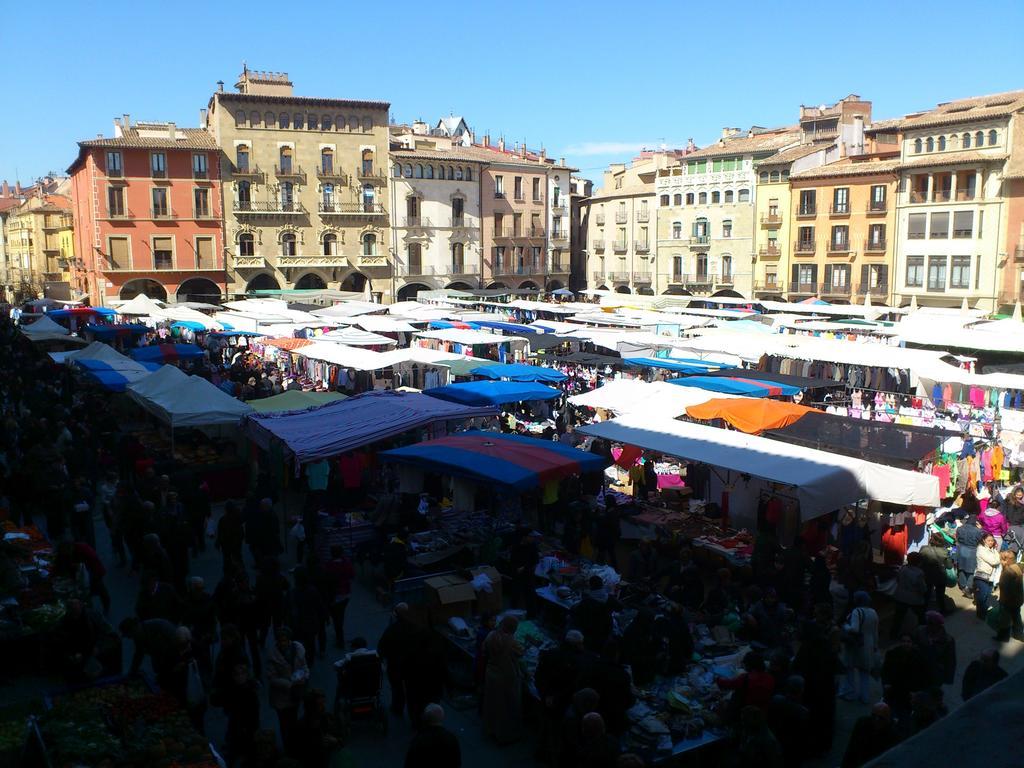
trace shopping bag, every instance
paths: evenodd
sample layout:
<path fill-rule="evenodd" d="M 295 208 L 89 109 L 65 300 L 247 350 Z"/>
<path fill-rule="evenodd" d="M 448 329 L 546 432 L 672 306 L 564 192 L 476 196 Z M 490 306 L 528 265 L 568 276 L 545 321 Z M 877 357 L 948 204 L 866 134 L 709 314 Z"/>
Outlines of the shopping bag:
<path fill-rule="evenodd" d="M 955 567 L 950 567 L 945 569 L 945 583 L 947 587 L 954 587 L 957 583 L 957 571 Z"/>
<path fill-rule="evenodd" d="M 986 622 L 990 628 L 997 632 L 1004 630 L 1010 624 L 1010 616 L 1000 603 L 996 602 L 988 609 L 986 616 Z"/>

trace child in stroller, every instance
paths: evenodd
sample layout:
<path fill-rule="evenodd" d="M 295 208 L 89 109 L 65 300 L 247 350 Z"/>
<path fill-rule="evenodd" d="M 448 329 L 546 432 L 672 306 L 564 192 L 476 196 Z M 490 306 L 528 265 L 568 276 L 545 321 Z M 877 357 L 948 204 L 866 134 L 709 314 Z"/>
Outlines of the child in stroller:
<path fill-rule="evenodd" d="M 368 648 L 365 638 L 357 637 L 351 641 L 352 651 L 334 664 L 337 682 L 334 704 L 336 716 L 346 736 L 354 720 L 375 720 L 380 726 L 385 736 L 388 729 L 388 715 L 381 698 L 381 693 L 383 682 L 383 665 L 376 651 Z"/>

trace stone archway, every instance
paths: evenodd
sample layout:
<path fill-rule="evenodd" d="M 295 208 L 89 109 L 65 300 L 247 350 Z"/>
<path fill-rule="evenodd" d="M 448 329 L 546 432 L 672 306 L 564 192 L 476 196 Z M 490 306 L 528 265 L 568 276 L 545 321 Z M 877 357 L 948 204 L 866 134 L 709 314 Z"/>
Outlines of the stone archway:
<path fill-rule="evenodd" d="M 421 283 L 410 283 L 403 286 L 398 290 L 397 299 L 399 301 L 415 300 L 417 294 L 421 291 L 427 291 L 432 289 L 428 286 Z"/>
<path fill-rule="evenodd" d="M 644 286 L 637 289 L 637 294 L 650 296 L 654 295 L 653 289 L 648 286 Z"/>
<path fill-rule="evenodd" d="M 141 293 L 152 299 L 166 302 L 168 297 L 167 292 L 163 285 L 154 280 L 146 278 L 139 278 L 125 283 L 120 290 L 119 295 L 120 299 L 128 301 Z"/>
<path fill-rule="evenodd" d="M 745 298 L 742 294 L 734 290 L 730 289 L 722 289 L 711 294 L 711 298 L 718 297 Z"/>
<path fill-rule="evenodd" d="M 539 290 L 539 286 L 533 281 L 528 280 L 522 282 L 519 286 L 519 290 Z"/>
<path fill-rule="evenodd" d="M 327 288 L 327 282 L 317 273 L 312 272 L 302 275 L 294 284 L 294 288 L 298 290 L 323 290 Z"/>
<path fill-rule="evenodd" d="M 621 285 L 615 288 L 615 292 L 622 294 L 630 294 L 631 292 L 630 288 L 625 285 Z"/>
<path fill-rule="evenodd" d="M 508 289 L 508 287 L 505 283 L 501 282 L 493 282 L 487 286 L 489 290 L 495 290 Z"/>
<path fill-rule="evenodd" d="M 212 303 L 219 301 L 223 295 L 219 285 L 206 278 L 189 278 L 179 285 L 176 294 L 176 300 L 180 302 L 193 301 L 197 302 Z"/>
<path fill-rule="evenodd" d="M 446 286 L 446 289 L 455 290 L 469 291 L 474 290 L 474 287 L 469 284 L 465 282 L 460 281 L 456 281 Z"/>
<path fill-rule="evenodd" d="M 680 286 L 669 286 L 663 293 L 662 295 L 689 296 L 693 295 L 691 292 Z"/>
<path fill-rule="evenodd" d="M 558 280 L 552 280 L 547 283 L 546 290 L 550 292 L 561 289 L 565 287 L 563 282 Z"/>
<path fill-rule="evenodd" d="M 366 276 L 359 272 L 351 272 L 341 283 L 340 290 L 350 292 L 356 292 L 361 293 L 365 291 L 367 286 L 370 282 Z"/>
<path fill-rule="evenodd" d="M 249 292 L 264 290 L 280 290 L 280 286 L 277 280 L 271 274 L 262 273 L 253 277 L 247 284 L 246 291 Z"/>

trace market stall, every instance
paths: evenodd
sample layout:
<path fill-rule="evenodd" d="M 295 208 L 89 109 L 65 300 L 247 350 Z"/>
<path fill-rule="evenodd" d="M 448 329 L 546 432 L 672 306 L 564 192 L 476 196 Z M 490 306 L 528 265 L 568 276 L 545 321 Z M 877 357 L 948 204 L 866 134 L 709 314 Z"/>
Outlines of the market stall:
<path fill-rule="evenodd" d="M 520 363 L 514 364 L 492 364 L 480 366 L 471 370 L 470 373 L 481 378 L 493 380 L 502 380 L 518 382 L 534 382 L 559 383 L 568 379 L 567 375 L 554 369 Z"/>
<path fill-rule="evenodd" d="M 145 362 L 154 362 L 164 364 L 198 359 L 204 357 L 204 352 L 198 345 L 174 343 L 172 344 L 158 344 L 135 348 L 129 351 L 130 356 L 136 361 Z"/>
<path fill-rule="evenodd" d="M 478 406 L 493 406 L 511 403 L 543 401 L 555 399 L 562 394 L 558 390 L 536 383 L 522 383 L 511 381 L 476 381 L 454 384 L 424 390 L 424 394 L 440 400 Z"/>
<path fill-rule="evenodd" d="M 286 391 L 268 398 L 249 401 L 248 403 L 256 413 L 280 413 L 313 409 L 340 400 L 346 399 L 346 395 L 336 392 L 307 392 L 295 390 L 296 391 Z"/>

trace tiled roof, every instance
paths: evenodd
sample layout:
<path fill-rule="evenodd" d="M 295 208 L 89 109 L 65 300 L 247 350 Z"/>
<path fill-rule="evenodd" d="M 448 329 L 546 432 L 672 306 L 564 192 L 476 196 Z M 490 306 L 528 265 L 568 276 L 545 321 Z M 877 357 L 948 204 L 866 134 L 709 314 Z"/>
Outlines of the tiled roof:
<path fill-rule="evenodd" d="M 827 145 L 817 144 L 805 144 L 780 151 L 775 154 L 755 162 L 757 166 L 787 164 L 807 156 L 816 152 L 823 151 L 827 148 Z"/>
<path fill-rule="evenodd" d="M 905 118 L 895 118 L 891 119 L 881 120 L 871 122 L 865 129 L 866 133 L 889 131 L 898 129 L 901 125 L 904 119 Z"/>
<path fill-rule="evenodd" d="M 968 150 L 966 151 L 935 153 L 912 158 L 903 162 L 901 168 L 913 168 L 951 165 L 974 164 L 982 162 L 1000 162 L 1006 160 L 1007 154 L 990 154 L 979 151 Z"/>
<path fill-rule="evenodd" d="M 23 200 L 16 198 L 0 198 L 0 212 L 2 212 L 13 209 L 18 207 Z"/>
<path fill-rule="evenodd" d="M 801 134 L 795 129 L 791 127 L 755 134 L 751 136 L 743 134 L 731 139 L 724 139 L 687 155 L 680 160 L 686 161 L 723 156 L 739 155 L 771 151 L 777 151 L 799 140 Z"/>
<path fill-rule="evenodd" d="M 941 104 L 930 110 L 908 116 L 899 121 L 899 127 L 906 130 L 978 121 L 1007 116 L 1024 108 L 1024 89 L 996 94 L 967 98 Z"/>
<path fill-rule="evenodd" d="M 875 161 L 853 161 L 847 159 L 826 165 L 791 174 L 790 179 L 829 178 L 834 177 L 870 175 L 892 173 L 899 169 L 900 163 L 899 159 Z"/>
<path fill-rule="evenodd" d="M 504 165 L 515 165 L 536 170 L 545 170 L 564 167 L 552 163 L 550 158 L 543 160 L 533 153 L 527 153 L 527 158 L 508 150 L 503 151 L 495 147 L 488 148 L 477 145 L 468 147 L 458 147 L 448 150 L 426 149 L 395 149 L 390 152 L 396 158 L 415 158 L 457 162 L 498 163 Z"/>
<path fill-rule="evenodd" d="M 176 128 L 177 138 L 172 140 L 167 135 L 160 137 L 140 135 L 137 126 L 124 130 L 122 137 L 94 139 L 79 142 L 79 146 L 84 148 L 91 147 L 169 149 L 179 149 L 194 150 L 198 149 L 217 150 L 218 147 L 212 135 L 203 129 L 193 128 Z M 145 125 L 152 130 L 159 130 L 164 126 L 152 125 Z"/>
<path fill-rule="evenodd" d="M 248 94 L 231 92 L 215 93 L 215 97 L 224 102 L 264 103 L 283 104 L 288 103 L 297 105 L 365 108 L 376 109 L 390 109 L 390 103 L 383 101 L 340 99 L 294 96 L 284 96 L 257 94 Z"/>

